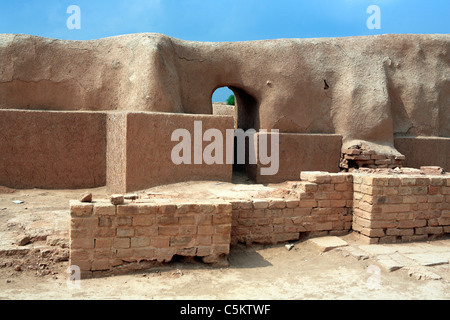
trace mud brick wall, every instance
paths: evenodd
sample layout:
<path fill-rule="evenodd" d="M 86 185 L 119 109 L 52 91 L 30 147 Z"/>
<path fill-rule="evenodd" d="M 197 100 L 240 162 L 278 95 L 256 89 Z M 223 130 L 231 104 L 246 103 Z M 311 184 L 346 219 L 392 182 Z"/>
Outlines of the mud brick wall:
<path fill-rule="evenodd" d="M 106 185 L 106 114 L 98 112 L 39 111 L 0 110 L 0 185 L 15 188 L 72 189 L 100 187 Z"/>
<path fill-rule="evenodd" d="M 126 193 L 149 188 L 154 186 L 187 181 L 210 180 L 232 182 L 232 164 L 227 164 L 225 151 L 223 157 L 223 164 L 208 165 L 203 160 L 201 164 L 194 164 L 194 144 L 201 143 L 204 149 L 209 143 L 203 141 L 203 133 L 209 129 L 219 129 L 225 139 L 227 129 L 234 129 L 233 117 L 225 116 L 145 112 L 118 112 L 108 114 L 107 122 L 108 136 L 106 167 L 107 186 L 110 193 Z M 191 164 L 174 164 L 172 160 L 172 149 L 180 143 L 179 141 L 171 141 L 173 132 L 178 129 L 185 129 L 190 133 L 191 141 Z M 202 132 L 195 133 L 194 124 L 197 120 L 202 123 Z M 196 141 L 195 134 L 200 134 L 200 140 Z"/>
<path fill-rule="evenodd" d="M 441 176 L 415 176 L 401 175 L 397 176 L 381 175 L 368 175 L 354 174 L 354 212 L 353 229 L 359 232 L 368 243 L 385 243 L 419 241 L 427 240 L 450 232 L 450 179 L 449 175 Z"/>
<path fill-rule="evenodd" d="M 88 277 L 97 273 L 119 273 L 148 268 L 149 264 L 168 262 L 176 255 L 188 257 L 201 257 L 205 263 L 218 263 L 229 253 L 231 228 L 231 204 L 224 202 L 204 204 L 187 203 L 181 204 L 129 203 L 116 206 L 106 202 L 90 203 L 82 203 L 78 201 L 71 201 L 70 206 L 71 219 L 70 240 L 70 263 L 79 267 L 84 277 Z"/>
<path fill-rule="evenodd" d="M 301 177 L 302 181 L 297 183 L 299 194 L 299 199 L 260 199 L 232 201 L 232 243 L 250 243 L 273 244 L 282 242 L 299 240 L 303 236 L 317 236 L 346 234 L 351 229 L 352 221 L 352 209 L 353 191 L 351 174 L 333 174 L 317 172 L 302 172 Z"/>

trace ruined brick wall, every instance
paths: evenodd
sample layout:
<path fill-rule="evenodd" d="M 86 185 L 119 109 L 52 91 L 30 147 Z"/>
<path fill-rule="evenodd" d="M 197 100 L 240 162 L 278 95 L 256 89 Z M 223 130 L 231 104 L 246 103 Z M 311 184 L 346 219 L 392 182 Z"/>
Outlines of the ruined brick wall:
<path fill-rule="evenodd" d="M 88 276 L 107 271 L 115 273 L 124 272 L 148 268 L 149 263 L 156 262 L 170 262 L 175 255 L 194 257 L 201 257 L 205 263 L 218 263 L 222 257 L 229 253 L 231 228 L 231 204 L 224 202 L 218 202 L 205 204 L 187 203 L 179 204 L 131 203 L 115 206 L 107 202 L 87 203 L 82 203 L 78 201 L 72 201 L 70 210 L 71 216 L 70 243 L 70 264 L 79 266 L 84 276 Z"/>
<path fill-rule="evenodd" d="M 448 175 L 444 176 L 370 175 L 354 174 L 354 212 L 353 229 L 361 234 L 363 239 L 370 243 L 384 243 L 418 241 L 428 240 L 445 233 L 450 233 L 450 179 Z"/>
<path fill-rule="evenodd" d="M 232 242 L 270 244 L 298 240 L 302 235 L 309 236 L 321 236 L 330 234 L 335 235 L 346 234 L 351 229 L 352 219 L 352 207 L 353 191 L 351 174 L 334 174 L 314 172 L 302 172 L 301 177 L 302 181 L 295 186 L 299 189 L 299 199 L 254 199 L 250 201 L 233 201 L 232 222 Z"/>

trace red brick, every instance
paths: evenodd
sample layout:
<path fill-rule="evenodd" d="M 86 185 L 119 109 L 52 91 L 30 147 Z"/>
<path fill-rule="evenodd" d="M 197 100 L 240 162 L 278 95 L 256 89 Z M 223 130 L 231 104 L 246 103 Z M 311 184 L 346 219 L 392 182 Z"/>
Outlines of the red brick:
<path fill-rule="evenodd" d="M 310 208 L 317 207 L 317 201 L 313 200 L 301 200 L 299 203 L 299 208 Z"/>
<path fill-rule="evenodd" d="M 93 208 L 93 214 L 97 216 L 114 216 L 116 213 L 116 206 L 109 204 L 105 204 L 99 203 L 101 204 L 95 204 L 95 206 Z"/>
<path fill-rule="evenodd" d="M 417 228 L 424 227 L 427 225 L 427 221 L 425 220 L 403 220 L 398 222 L 398 228 L 400 229 L 404 229 Z"/>
<path fill-rule="evenodd" d="M 71 217 L 80 218 L 85 217 L 89 217 L 92 215 L 93 209 L 93 204 L 88 204 L 82 203 L 79 201 L 70 200 L 70 213 Z"/>
<path fill-rule="evenodd" d="M 116 233 L 117 237 L 130 237 L 134 236 L 134 229 L 132 228 L 124 228 L 120 227 L 118 228 Z"/>
<path fill-rule="evenodd" d="M 151 246 L 157 248 L 168 248 L 170 243 L 170 238 L 168 237 L 152 237 L 151 240 Z"/>
<path fill-rule="evenodd" d="M 140 237 L 144 236 L 145 237 L 150 237 L 157 236 L 158 234 L 158 227 L 156 226 L 151 226 L 147 227 L 136 227 L 135 230 L 135 236 Z"/>
<path fill-rule="evenodd" d="M 197 226 L 193 225 L 192 226 L 184 225 L 182 226 L 180 226 L 180 235 L 193 235 L 197 234 Z"/>
<path fill-rule="evenodd" d="M 117 227 L 118 226 L 132 226 L 133 224 L 133 217 L 118 217 L 115 219 Z"/>
<path fill-rule="evenodd" d="M 178 235 L 179 231 L 179 227 L 177 226 L 159 226 L 158 229 L 158 234 L 164 236 L 173 236 Z"/>
<path fill-rule="evenodd" d="M 122 205 L 118 205 L 116 210 L 117 214 L 118 215 L 126 215 L 131 216 L 138 215 L 139 213 L 139 209 L 137 205 L 133 204 L 126 204 Z"/>
<path fill-rule="evenodd" d="M 178 217 L 172 216 L 174 215 L 157 215 L 156 218 L 156 224 L 160 225 L 161 226 L 177 226 L 178 224 Z"/>
<path fill-rule="evenodd" d="M 196 218 L 196 224 L 199 225 L 211 225 L 213 220 L 212 217 L 214 216 L 207 214 L 198 214 Z"/>
<path fill-rule="evenodd" d="M 212 243 L 212 236 L 210 235 L 197 235 L 195 238 L 195 245 L 205 246 L 206 245 L 211 245 Z M 237 228 L 233 230 L 239 231 L 243 231 L 243 229 L 242 229 Z M 245 234 L 248 232 L 244 232 Z"/>
<path fill-rule="evenodd" d="M 119 249 L 125 249 L 130 248 L 130 238 L 114 238 L 113 244 L 114 248 Z"/>
<path fill-rule="evenodd" d="M 150 246 L 151 240 L 151 238 L 147 237 L 134 237 L 132 238 L 131 239 L 131 248 L 139 248 L 146 247 Z"/>
<path fill-rule="evenodd" d="M 213 218 L 213 223 L 214 225 L 219 224 L 231 224 L 231 215 L 227 214 L 222 214 L 220 215 L 214 215 Z"/>
<path fill-rule="evenodd" d="M 413 235 L 414 233 L 414 229 L 387 229 L 386 231 L 386 235 L 391 236 L 404 236 Z"/>
<path fill-rule="evenodd" d="M 170 237 L 170 247 L 181 247 L 179 246 L 186 247 L 193 246 L 195 243 L 195 238 L 191 236 L 177 236 L 173 237 Z"/>
<path fill-rule="evenodd" d="M 143 215 L 141 216 L 137 216 L 133 217 L 133 225 L 136 226 L 152 226 L 154 223 L 154 216 L 150 215 Z"/>
<path fill-rule="evenodd" d="M 113 238 L 109 237 L 111 238 L 101 238 L 95 239 L 95 248 L 111 248 L 113 243 Z"/>
<path fill-rule="evenodd" d="M 77 239 L 72 238 L 70 241 L 70 249 L 94 249 L 94 239 L 90 238 L 82 239 L 84 238 L 75 238 Z"/>
<path fill-rule="evenodd" d="M 91 271 L 106 271 L 110 269 L 111 268 L 111 264 L 109 260 L 95 260 L 94 262 L 93 260 L 91 267 Z"/>

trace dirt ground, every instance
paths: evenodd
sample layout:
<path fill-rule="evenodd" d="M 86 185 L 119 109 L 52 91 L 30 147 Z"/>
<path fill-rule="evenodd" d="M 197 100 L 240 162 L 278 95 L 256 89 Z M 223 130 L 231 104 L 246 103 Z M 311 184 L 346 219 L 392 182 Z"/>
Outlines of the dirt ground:
<path fill-rule="evenodd" d="M 371 254 L 361 259 L 349 253 L 348 248 L 361 249 L 362 245 L 354 234 L 339 237 L 347 242 L 348 246 L 323 252 L 308 239 L 296 242 L 290 251 L 283 244 L 267 246 L 259 245 L 245 246 L 241 245 L 233 246 L 229 258 L 230 266 L 226 268 L 215 268 L 196 261 L 176 261 L 134 274 L 82 280 L 77 288 L 69 281 L 68 260 L 69 199 L 78 199 L 85 190 L 16 190 L 0 187 L 0 300 L 102 299 L 191 300 L 249 300 L 338 299 L 370 300 L 375 299 L 450 299 L 450 269 L 448 263 L 425 267 L 440 278 L 436 280 L 418 279 L 414 275 L 410 276 L 407 267 L 389 273 L 379 262 L 376 255 Z M 146 190 L 150 197 L 169 198 L 195 197 L 228 199 L 238 197 L 255 197 L 271 195 L 284 196 L 290 192 L 287 184 L 280 186 L 249 185 L 244 180 L 234 184 L 215 182 L 190 182 Z M 436 251 L 448 257 L 450 252 L 450 239 L 417 244 L 408 244 L 431 252 Z M 91 189 L 94 199 L 107 198 L 106 188 Z M 16 199 L 24 202 L 19 204 L 13 203 Z"/>

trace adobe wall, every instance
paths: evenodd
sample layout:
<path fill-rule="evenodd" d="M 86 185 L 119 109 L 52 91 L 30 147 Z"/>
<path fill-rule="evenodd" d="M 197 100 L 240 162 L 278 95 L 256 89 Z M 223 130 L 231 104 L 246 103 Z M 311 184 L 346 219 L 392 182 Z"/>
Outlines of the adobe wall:
<path fill-rule="evenodd" d="M 333 134 L 308 134 L 286 133 L 278 133 L 279 145 L 279 157 L 278 161 L 279 163 L 278 172 L 274 175 L 261 175 L 261 168 L 269 168 L 271 164 L 267 165 L 261 164 L 260 158 L 257 165 L 249 165 L 247 170 L 250 177 L 257 183 L 278 183 L 286 181 L 294 181 L 298 180 L 299 172 L 306 171 L 321 171 L 335 173 L 340 171 L 339 165 L 342 142 L 342 136 Z M 257 132 L 255 142 L 258 155 L 259 153 L 259 145 L 260 137 L 264 135 L 267 142 L 267 156 L 273 155 L 271 148 L 271 138 L 274 133 L 267 133 Z"/>
<path fill-rule="evenodd" d="M 226 129 L 234 129 L 233 117 L 229 116 L 196 115 L 140 112 L 119 112 L 108 114 L 108 144 L 107 167 L 107 188 L 112 193 L 123 193 L 140 190 L 160 185 L 186 181 L 205 180 L 214 180 L 232 182 L 232 164 L 226 164 Z M 209 129 L 219 129 L 222 135 L 224 151 L 222 164 L 207 165 L 203 159 L 201 164 L 194 164 L 194 145 L 198 140 L 203 146 L 201 153 L 211 142 L 203 142 L 203 133 Z M 184 129 L 189 132 L 191 139 L 191 164 L 174 164 L 171 157 L 173 148 L 182 141 L 171 141 L 172 133 L 178 129 Z M 195 139 L 194 121 L 201 121 L 202 129 L 199 140 Z"/>
<path fill-rule="evenodd" d="M 448 172 L 450 172 L 450 138 L 440 137 L 396 137 L 394 141 L 395 142 L 395 146 L 405 157 L 405 166 L 413 168 L 419 168 L 422 166 L 439 166 Z"/>
<path fill-rule="evenodd" d="M 63 112 L 8 110 L 0 110 L 0 185 L 15 188 L 71 189 L 99 187 L 106 185 L 106 114 L 95 112 Z"/>

